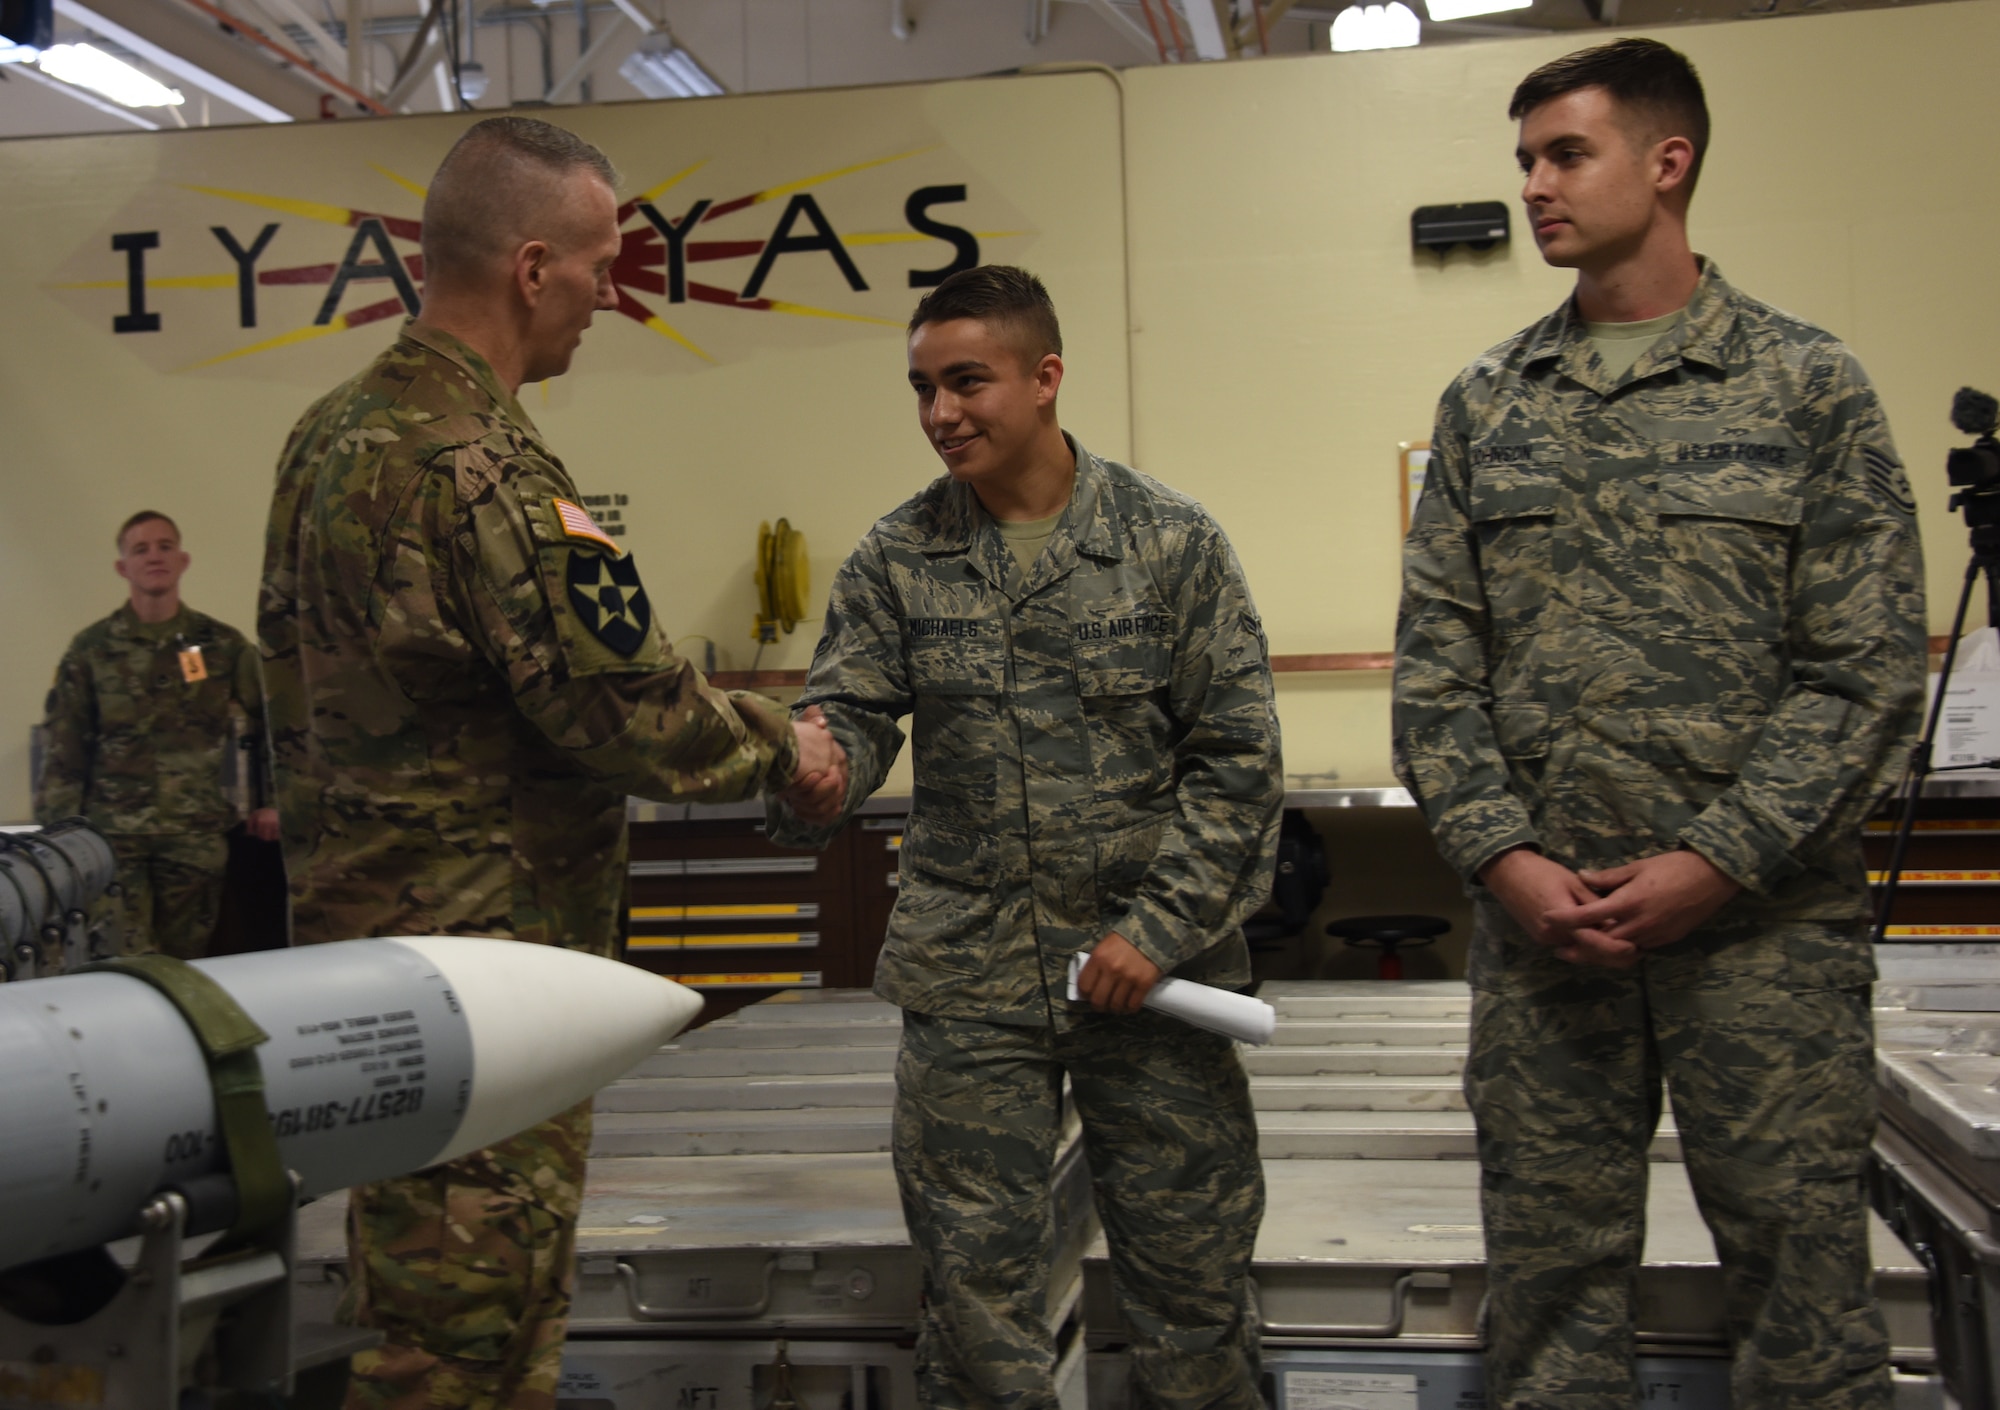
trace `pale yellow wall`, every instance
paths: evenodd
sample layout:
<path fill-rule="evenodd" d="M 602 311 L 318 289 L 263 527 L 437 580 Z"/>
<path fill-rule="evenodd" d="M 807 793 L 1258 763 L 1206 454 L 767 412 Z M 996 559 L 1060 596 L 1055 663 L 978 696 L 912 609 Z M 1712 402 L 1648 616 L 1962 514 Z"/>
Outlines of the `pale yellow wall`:
<path fill-rule="evenodd" d="M 468 120 L 441 117 L 0 143 L 0 309 L 0 425 L 6 429 L 0 533 L 0 620 L 12 669 L 0 675 L 0 819 L 27 814 L 27 736 L 66 641 L 123 599 L 109 544 L 117 522 L 142 503 L 177 517 L 196 562 L 183 586 L 190 603 L 252 631 L 271 473 L 289 428 L 313 398 L 359 369 L 394 334 L 395 319 L 190 371 L 187 364 L 309 324 L 326 288 L 263 289 L 255 333 L 237 328 L 234 289 L 154 289 L 162 332 L 113 336 L 109 320 L 124 308 L 124 257 L 109 250 L 112 231 L 160 229 L 149 273 L 169 279 L 233 269 L 207 226 L 221 220 L 246 241 L 269 219 L 282 222 L 262 268 L 338 260 L 350 235 L 341 226 L 187 190 L 196 184 L 415 217 L 421 203 L 377 168 L 421 181 Z M 660 620 L 675 639 L 702 632 L 720 643 L 723 668 L 751 664 L 752 560 L 759 520 L 785 515 L 808 536 L 815 561 L 811 619 L 764 655 L 765 668 L 801 668 L 809 661 L 830 574 L 871 522 L 939 473 L 907 389 L 901 326 L 916 298 L 906 271 L 945 264 L 951 250 L 931 241 L 853 247 L 870 291 L 853 294 L 823 253 L 785 256 L 763 294 L 875 323 L 649 302 L 714 360 L 707 363 L 630 319 L 600 313 L 569 377 L 525 391 L 523 401 L 585 492 L 628 492 L 631 546 Z M 1106 454 L 1128 454 L 1117 91 L 1105 77 L 1088 74 L 568 110 L 561 120 L 608 151 L 633 195 L 701 163 L 658 201 L 671 218 L 699 195 L 724 201 L 892 155 L 900 159 L 809 187 L 842 235 L 904 232 L 904 197 L 919 185 L 965 183 L 969 201 L 931 214 L 988 233 L 983 254 L 1041 268 L 1062 304 L 1076 367 L 1064 390 L 1071 417 Z M 697 238 L 768 236 L 785 206 L 783 195 L 703 227 Z M 1059 164 L 1021 136 L 1026 112 L 1063 133 Z M 740 288 L 751 262 L 692 265 L 690 277 Z M 345 309 L 387 297 L 387 284 L 355 285 Z M 54 286 L 111 280 L 111 290 Z"/>
<path fill-rule="evenodd" d="M 980 229 L 1022 231 L 984 246 L 1048 276 L 1070 339 L 1063 419 L 1097 450 L 1125 457 L 1130 414 L 1140 467 L 1203 498 L 1239 545 L 1277 653 L 1386 650 L 1391 640 L 1398 544 L 1395 443 L 1427 434 L 1436 393 L 1466 359 L 1553 307 L 1567 288 L 1520 229 L 1510 250 L 1437 262 L 1409 252 L 1407 216 L 1415 205 L 1515 195 L 1506 95 L 1521 74 L 1575 41 L 1547 38 L 1399 52 L 1140 70 L 1124 74 L 1135 378 L 1128 406 L 1117 87 L 1097 74 L 563 111 L 561 119 L 604 145 L 639 190 L 705 158 L 711 164 L 676 190 L 724 197 L 920 146 L 919 156 L 816 188 L 842 231 L 896 229 L 904 191 L 934 181 L 967 180 Z M 228 269 L 204 222 L 253 233 L 265 215 L 180 191 L 176 182 L 258 189 L 412 216 L 416 203 L 368 164 L 421 178 L 464 121 L 441 118 L 0 144 L 1 423 L 8 439 L 0 471 L 0 613 L 11 670 L 0 676 L 0 817 L 26 812 L 26 732 L 67 637 L 119 600 L 108 540 L 115 522 L 140 502 L 180 515 L 196 558 L 189 600 L 245 627 L 251 623 L 270 468 L 289 426 L 310 398 L 362 364 L 390 333 L 389 322 L 192 373 L 107 331 L 118 294 L 53 290 L 52 283 L 123 275 L 105 241 L 164 210 L 188 244 L 155 267 L 163 275 Z M 1986 62 L 2000 47 L 2000 0 L 1661 31 L 1703 67 L 1719 132 L 1695 209 L 1696 242 L 1748 290 L 1834 329 L 1852 343 L 1882 389 L 1923 508 L 1939 631 L 1963 565 L 1963 525 L 1943 509 L 1948 396 L 1961 382 L 2000 383 L 1991 348 L 2000 274 L 1980 244 L 1997 202 L 1960 175 L 1987 168 L 1996 140 Z M 935 472 L 913 425 L 896 328 L 798 319 L 774 340 L 768 315 L 690 309 L 676 320 L 719 359 L 702 365 L 631 322 L 605 315 L 570 377 L 526 401 L 586 489 L 633 493 L 631 544 L 669 632 L 714 635 L 735 667 L 748 664 L 749 553 L 758 519 L 786 513 L 813 539 L 815 612 L 831 569 L 868 523 Z M 1366 783 L 1387 778 L 1386 678 L 1355 675 L 1283 678 L 1288 766 Z M 901 269 L 942 260 L 934 246 L 856 249 L 874 288 L 852 298 L 822 271 L 768 293 L 897 320 L 913 301 Z M 241 342 L 216 291 L 164 292 L 153 303 L 220 349 Z M 317 290 L 269 300 L 273 333 L 305 322 Z M 287 217 L 281 238 L 324 260 L 328 228 Z M 814 635 L 810 623 L 763 664 L 803 667 Z M 764 234 L 778 207 L 768 203 L 741 228 Z"/>
<path fill-rule="evenodd" d="M 1551 309 L 1568 291 L 1566 275 L 1543 266 L 1516 209 L 1512 246 L 1488 255 L 1414 256 L 1407 216 L 1416 205 L 1517 197 L 1507 98 L 1521 75 L 1581 41 L 1557 37 L 1127 73 L 1137 451 L 1143 468 L 1201 497 L 1231 534 L 1251 575 L 1275 653 L 1386 651 L 1392 642 L 1399 548 L 1396 442 L 1428 435 L 1437 393 L 1468 359 Z M 1706 83 L 1716 134 L 1693 209 L 1693 238 L 1739 286 L 1847 338 L 1881 389 L 1923 511 L 1935 629 L 1944 630 L 1966 558 L 1963 521 L 1945 511 L 1949 396 L 1962 383 L 1999 383 L 2000 264 L 1990 254 L 1998 202 L 1987 179 L 2000 138 L 1993 116 L 1991 56 L 2000 52 L 2000 4 L 1966 3 L 1651 31 L 1694 59 Z M 1372 783 L 1388 778 L 1387 673 L 1280 678 L 1288 767 Z"/>

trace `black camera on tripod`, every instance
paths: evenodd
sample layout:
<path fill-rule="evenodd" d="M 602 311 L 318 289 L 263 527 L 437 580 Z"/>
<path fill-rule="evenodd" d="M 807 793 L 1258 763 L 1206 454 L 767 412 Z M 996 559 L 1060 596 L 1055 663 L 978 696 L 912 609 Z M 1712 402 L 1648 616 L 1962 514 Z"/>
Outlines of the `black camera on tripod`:
<path fill-rule="evenodd" d="M 1943 709 L 1969 607 L 1978 582 L 1985 578 L 1989 622 L 2000 626 L 2000 438 L 2000 399 L 1964 386 L 1954 396 L 1949 419 L 1960 432 L 1976 437 L 1973 446 L 1949 450 L 1946 467 L 1950 484 L 1956 488 L 1948 506 L 1963 513 L 1969 528 L 1971 553 L 1925 725 L 1897 794 L 1902 808 L 1885 882 L 1878 898 L 1874 937 L 1879 944 L 1886 938 L 1905 856 L 1926 781 L 1932 774 L 2000 766 L 2000 759 L 1933 768 L 1932 757 Z"/>
<path fill-rule="evenodd" d="M 1954 395 L 1951 411 L 1952 424 L 1961 432 L 1978 437 L 1972 446 L 1952 449 L 1948 454 L 1946 468 L 1950 483 L 1958 489 L 1949 502 L 1949 507 L 1963 512 L 1972 534 L 1975 555 L 1989 556 L 2000 550 L 2000 439 L 1996 439 L 1996 428 L 2000 428 L 2000 403 L 1993 396 L 1965 386 Z"/>

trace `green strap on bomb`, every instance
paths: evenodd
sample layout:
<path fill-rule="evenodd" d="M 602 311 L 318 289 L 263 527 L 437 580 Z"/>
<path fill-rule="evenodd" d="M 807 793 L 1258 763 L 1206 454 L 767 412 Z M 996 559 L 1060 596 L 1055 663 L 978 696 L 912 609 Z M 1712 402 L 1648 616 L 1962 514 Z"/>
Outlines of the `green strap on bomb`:
<path fill-rule="evenodd" d="M 264 1074 L 254 1050 L 270 1037 L 215 980 L 182 960 L 158 953 L 111 959 L 83 966 L 83 970 L 122 973 L 151 985 L 176 1007 L 201 1046 L 206 1059 L 221 1132 L 238 1201 L 236 1217 L 223 1242 L 233 1245 L 277 1223 L 291 1208 L 294 1191 L 278 1151 L 265 1098 Z"/>

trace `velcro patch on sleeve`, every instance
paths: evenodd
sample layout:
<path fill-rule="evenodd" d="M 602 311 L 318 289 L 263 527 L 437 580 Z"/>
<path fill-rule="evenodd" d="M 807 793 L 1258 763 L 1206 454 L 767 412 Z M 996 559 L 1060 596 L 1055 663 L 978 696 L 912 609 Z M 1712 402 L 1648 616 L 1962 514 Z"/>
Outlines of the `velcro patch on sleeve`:
<path fill-rule="evenodd" d="M 630 659 L 648 641 L 652 622 L 650 604 L 638 576 L 635 561 L 629 556 L 608 558 L 594 552 L 571 549 L 565 572 L 568 597 L 577 618 L 596 640 L 621 657 Z"/>
<path fill-rule="evenodd" d="M 563 498 L 556 498 L 551 502 L 566 538 L 593 542 L 607 549 L 615 556 L 622 556 L 622 550 L 615 540 L 602 529 L 583 506 Z"/>
<path fill-rule="evenodd" d="M 1862 455 L 1867 480 L 1878 496 L 1905 518 L 1914 518 L 1918 508 L 1911 494 L 1902 466 L 1877 447 L 1870 446 L 1863 448 Z"/>

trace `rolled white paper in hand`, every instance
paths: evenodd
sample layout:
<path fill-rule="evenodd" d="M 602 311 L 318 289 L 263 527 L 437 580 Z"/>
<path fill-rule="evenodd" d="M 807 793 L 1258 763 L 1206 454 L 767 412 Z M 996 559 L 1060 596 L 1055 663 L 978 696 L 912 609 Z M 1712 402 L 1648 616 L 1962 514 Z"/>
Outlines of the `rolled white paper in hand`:
<path fill-rule="evenodd" d="M 1146 995 L 1141 1005 L 1189 1024 L 1254 1046 L 1270 1043 L 1275 1031 L 1275 1008 L 1259 999 L 1191 981 L 1163 976 Z M 1080 1002 L 1079 974 L 1091 955 L 1083 951 L 1071 958 L 1068 974 L 1068 998 Z"/>

